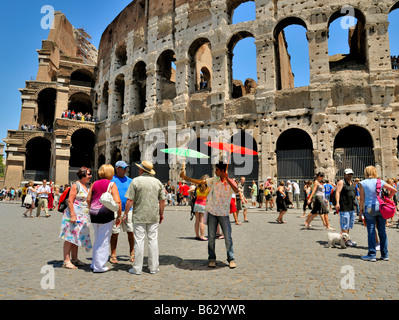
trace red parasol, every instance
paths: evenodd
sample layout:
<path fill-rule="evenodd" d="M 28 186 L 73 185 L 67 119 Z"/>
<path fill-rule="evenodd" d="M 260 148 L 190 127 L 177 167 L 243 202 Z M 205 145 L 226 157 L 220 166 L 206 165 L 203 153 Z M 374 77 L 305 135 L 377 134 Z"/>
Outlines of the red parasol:
<path fill-rule="evenodd" d="M 226 151 L 229 153 L 229 159 L 227 165 L 227 167 L 230 161 L 231 153 L 235 153 L 245 155 L 255 155 L 259 154 L 256 151 L 240 146 L 228 143 L 216 142 L 208 141 L 210 142 L 205 142 L 206 145 L 213 148 Z"/>

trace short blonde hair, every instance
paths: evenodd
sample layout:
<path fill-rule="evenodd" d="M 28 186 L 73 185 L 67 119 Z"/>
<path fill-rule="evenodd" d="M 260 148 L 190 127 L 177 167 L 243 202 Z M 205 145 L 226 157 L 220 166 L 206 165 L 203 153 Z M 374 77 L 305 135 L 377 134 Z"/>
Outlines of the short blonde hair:
<path fill-rule="evenodd" d="M 378 174 L 376 168 L 373 166 L 369 166 L 365 168 L 364 173 L 366 179 L 373 178 L 377 178 L 378 176 Z"/>
<path fill-rule="evenodd" d="M 99 169 L 98 174 L 101 179 L 106 179 L 110 180 L 113 178 L 114 174 L 114 167 L 110 164 L 103 164 Z"/>

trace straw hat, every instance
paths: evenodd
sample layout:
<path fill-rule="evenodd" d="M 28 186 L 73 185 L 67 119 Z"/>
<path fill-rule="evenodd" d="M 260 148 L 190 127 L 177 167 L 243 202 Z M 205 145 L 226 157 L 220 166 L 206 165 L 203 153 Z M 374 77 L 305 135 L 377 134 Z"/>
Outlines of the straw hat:
<path fill-rule="evenodd" d="M 143 170 L 152 175 L 155 175 L 156 173 L 153 169 L 153 164 L 151 162 L 147 161 L 142 161 L 142 163 L 140 164 L 134 164 L 138 167 Z"/>

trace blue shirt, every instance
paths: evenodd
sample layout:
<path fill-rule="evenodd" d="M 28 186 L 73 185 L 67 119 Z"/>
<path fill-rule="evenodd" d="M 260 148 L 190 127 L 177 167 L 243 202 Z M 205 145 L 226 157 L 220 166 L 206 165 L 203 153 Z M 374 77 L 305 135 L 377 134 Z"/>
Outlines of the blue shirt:
<path fill-rule="evenodd" d="M 113 179 L 110 181 L 115 183 L 117 187 L 121 201 L 122 205 L 122 213 L 125 209 L 125 207 L 127 199 L 125 196 L 126 193 L 132 181 L 132 179 L 126 176 L 122 178 L 120 178 L 115 175 L 114 175 Z"/>
<path fill-rule="evenodd" d="M 325 194 L 327 195 L 331 194 L 331 192 L 333 188 L 334 187 L 330 184 L 324 184 Z"/>
<path fill-rule="evenodd" d="M 365 196 L 365 206 L 379 205 L 376 194 L 376 187 L 377 179 L 366 179 L 360 182 L 364 190 Z M 381 180 L 381 190 L 385 184 L 385 181 Z"/>

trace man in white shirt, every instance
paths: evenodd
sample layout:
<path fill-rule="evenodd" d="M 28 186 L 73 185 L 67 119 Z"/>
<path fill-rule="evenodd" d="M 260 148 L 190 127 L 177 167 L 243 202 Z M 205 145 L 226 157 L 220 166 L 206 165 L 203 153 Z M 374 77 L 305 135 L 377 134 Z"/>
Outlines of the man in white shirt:
<path fill-rule="evenodd" d="M 51 188 L 47 185 L 47 181 L 43 179 L 42 183 L 44 183 L 42 185 L 38 187 L 37 192 L 38 204 L 37 208 L 36 217 L 39 217 L 42 209 L 44 207 L 46 219 L 47 218 L 51 216 L 48 213 L 48 196 L 51 192 Z"/>
<path fill-rule="evenodd" d="M 294 200 L 296 204 L 296 208 L 299 209 L 299 203 L 300 191 L 298 183 L 294 181 L 293 183 L 292 181 L 293 193 Z"/>

